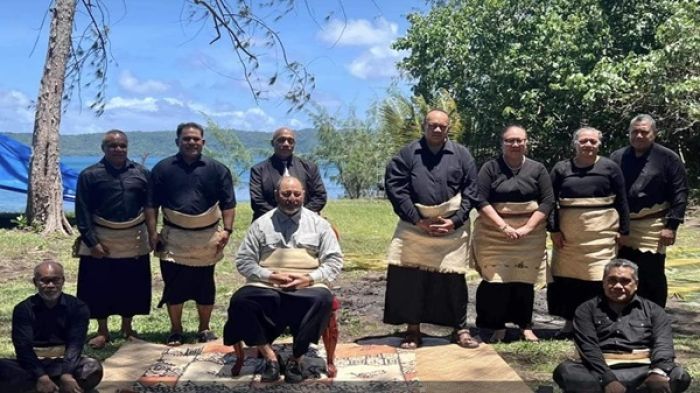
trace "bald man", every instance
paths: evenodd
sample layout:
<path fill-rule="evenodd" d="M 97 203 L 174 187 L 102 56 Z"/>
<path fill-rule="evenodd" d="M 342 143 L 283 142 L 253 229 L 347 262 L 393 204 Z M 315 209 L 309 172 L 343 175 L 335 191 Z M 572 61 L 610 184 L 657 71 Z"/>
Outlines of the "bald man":
<path fill-rule="evenodd" d="M 62 265 L 53 261 L 44 261 L 35 267 L 33 281 L 38 292 L 18 304 L 13 310 L 12 325 L 12 339 L 17 359 L 0 359 L 0 392 L 7 393 L 33 391 L 44 393 L 64 392 L 79 393 L 93 389 L 102 380 L 103 370 L 98 360 L 81 356 L 87 333 L 90 313 L 87 305 L 76 297 L 63 293 L 62 289 L 65 279 Z"/>
<path fill-rule="evenodd" d="M 229 318 L 224 328 L 224 345 L 231 345 L 243 341 L 250 346 L 257 346 L 265 361 L 260 381 L 273 382 L 280 378 L 280 366 L 278 357 L 273 351 L 271 344 L 289 326 L 293 337 L 292 355 L 284 368 L 285 382 L 301 382 L 306 376 L 302 369 L 302 357 L 307 352 L 311 342 L 317 343 L 327 325 L 331 312 L 333 296 L 326 284 L 334 280 L 342 269 L 343 257 L 339 244 L 329 223 L 323 218 L 302 206 L 305 192 L 301 182 L 294 177 L 282 177 L 276 187 L 277 207 L 263 215 L 251 225 L 238 251 L 236 258 L 236 268 L 246 279 L 246 284 L 233 295 L 228 312 Z"/>
<path fill-rule="evenodd" d="M 305 198 L 303 202 L 304 207 L 317 213 L 321 211 L 327 202 L 327 194 L 317 164 L 293 155 L 296 142 L 295 132 L 291 128 L 283 127 L 274 131 L 271 143 L 274 149 L 273 155 L 252 167 L 250 175 L 250 199 L 254 220 L 276 207 L 275 188 L 281 177 L 286 175 L 295 177 L 300 180 L 305 190 Z"/>

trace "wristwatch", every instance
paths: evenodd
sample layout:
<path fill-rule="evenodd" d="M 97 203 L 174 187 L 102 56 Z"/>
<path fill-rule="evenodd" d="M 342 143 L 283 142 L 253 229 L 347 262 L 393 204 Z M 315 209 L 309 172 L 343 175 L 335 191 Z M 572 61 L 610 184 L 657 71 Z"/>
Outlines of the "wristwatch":
<path fill-rule="evenodd" d="M 223 228 L 225 229 L 222 229 L 230 234 L 232 234 L 233 230 L 230 228 Z"/>

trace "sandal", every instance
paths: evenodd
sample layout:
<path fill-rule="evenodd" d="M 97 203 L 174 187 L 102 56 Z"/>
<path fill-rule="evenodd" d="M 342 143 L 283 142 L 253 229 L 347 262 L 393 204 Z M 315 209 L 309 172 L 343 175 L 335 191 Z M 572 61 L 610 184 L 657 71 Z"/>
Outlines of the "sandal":
<path fill-rule="evenodd" d="M 98 334 L 90 340 L 88 342 L 88 346 L 92 349 L 103 349 L 106 345 L 107 343 L 111 341 L 111 339 L 109 335 L 104 335 Z"/>
<path fill-rule="evenodd" d="M 499 343 L 504 341 L 506 334 L 506 330 L 504 329 L 496 329 L 498 330 L 494 330 L 488 341 L 490 343 Z"/>
<path fill-rule="evenodd" d="M 420 332 L 407 332 L 404 337 L 399 346 L 402 349 L 416 349 L 422 346 L 422 338 Z"/>
<path fill-rule="evenodd" d="M 206 330 L 199 332 L 197 335 L 197 339 L 199 343 L 204 343 L 216 340 L 218 338 L 215 333 L 210 330 Z"/>
<path fill-rule="evenodd" d="M 168 337 L 166 341 L 166 345 L 171 346 L 178 346 L 182 345 L 184 339 L 181 333 L 171 333 Z"/>
<path fill-rule="evenodd" d="M 467 329 L 460 330 L 455 330 L 453 333 L 453 342 L 463 348 L 473 349 L 479 347 L 480 344 L 478 340 L 472 337 Z"/>

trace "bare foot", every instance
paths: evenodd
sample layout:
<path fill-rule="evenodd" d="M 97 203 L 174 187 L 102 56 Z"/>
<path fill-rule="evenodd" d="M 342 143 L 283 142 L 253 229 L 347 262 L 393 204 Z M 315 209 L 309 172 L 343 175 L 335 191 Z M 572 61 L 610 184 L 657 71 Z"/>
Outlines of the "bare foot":
<path fill-rule="evenodd" d="M 501 342 L 505 339 L 506 333 L 506 329 L 496 329 L 498 330 L 494 330 L 494 331 L 489 339 L 489 343 L 496 343 Z"/>
<path fill-rule="evenodd" d="M 522 337 L 525 341 L 532 342 L 537 342 L 540 340 L 539 339 L 535 334 L 532 329 L 523 329 L 522 333 Z"/>
<path fill-rule="evenodd" d="M 103 349 L 110 340 L 109 336 L 107 335 L 99 334 L 90 340 L 89 339 L 88 345 L 93 349 Z"/>

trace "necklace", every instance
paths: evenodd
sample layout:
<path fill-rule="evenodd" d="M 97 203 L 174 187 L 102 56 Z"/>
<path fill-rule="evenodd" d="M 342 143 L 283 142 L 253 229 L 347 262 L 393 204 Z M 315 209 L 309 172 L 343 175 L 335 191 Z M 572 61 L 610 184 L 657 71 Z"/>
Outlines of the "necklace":
<path fill-rule="evenodd" d="M 508 163 L 508 162 L 505 157 L 503 157 L 504 161 L 510 170 L 514 172 L 514 173 L 520 170 L 522 167 L 526 159 L 524 155 L 519 165 L 515 167 L 510 166 Z"/>

